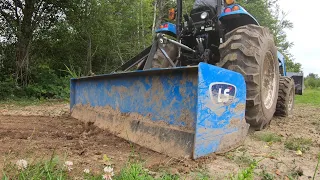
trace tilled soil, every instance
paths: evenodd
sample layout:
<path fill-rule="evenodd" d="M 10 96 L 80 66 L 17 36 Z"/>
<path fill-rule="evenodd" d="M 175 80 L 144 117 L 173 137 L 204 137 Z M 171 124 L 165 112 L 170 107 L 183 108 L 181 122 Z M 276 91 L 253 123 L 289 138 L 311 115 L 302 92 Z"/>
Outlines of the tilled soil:
<path fill-rule="evenodd" d="M 137 159 L 145 161 L 145 167 L 152 171 L 158 172 L 163 169 L 167 170 L 171 173 L 176 173 L 182 175 L 190 174 L 190 172 L 205 169 L 211 175 L 217 179 L 221 179 L 235 173 L 244 168 L 254 159 L 259 161 L 258 166 L 255 171 L 257 180 L 267 173 L 278 179 L 284 179 L 297 172 L 301 173 L 298 179 L 310 179 L 313 175 L 316 165 L 317 159 L 317 155 L 320 151 L 320 108 L 300 105 L 296 107 L 294 117 L 286 118 L 274 118 L 270 126 L 260 132 L 251 132 L 242 146 L 235 150 L 222 155 L 212 155 L 195 161 L 187 159 L 175 159 L 128 142 L 94 126 L 93 124 L 85 124 L 69 116 L 67 104 L 46 104 L 39 106 L 18 107 L 11 105 L 0 105 L 0 170 L 8 162 L 12 162 L 22 158 L 31 161 L 44 159 L 48 159 L 54 154 L 65 160 L 70 160 L 74 162 L 74 173 L 81 172 L 85 168 L 89 168 L 97 172 L 101 171 L 106 163 L 113 165 L 117 172 L 131 159 Z M 289 150 L 285 148 L 284 143 L 290 137 L 301 137 L 313 140 L 309 150 L 300 155 L 296 155 L 296 151 Z M 254 134 L 268 132 L 280 135 L 282 140 L 272 144 L 257 140 Z M 105 154 L 110 161 L 102 161 Z M 317 178 L 320 179 L 320 172 L 317 172 Z"/>

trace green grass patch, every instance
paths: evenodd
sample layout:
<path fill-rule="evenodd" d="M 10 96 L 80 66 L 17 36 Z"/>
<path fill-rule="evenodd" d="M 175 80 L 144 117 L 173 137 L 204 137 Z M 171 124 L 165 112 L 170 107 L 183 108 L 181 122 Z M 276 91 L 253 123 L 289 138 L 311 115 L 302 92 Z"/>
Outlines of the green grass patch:
<path fill-rule="evenodd" d="M 292 150 L 296 151 L 301 150 L 299 151 L 305 152 L 309 150 L 311 145 L 312 145 L 312 141 L 311 139 L 299 138 L 288 138 L 285 142 L 284 144 L 286 148 Z"/>
<path fill-rule="evenodd" d="M 75 179 L 94 180 L 101 180 L 106 174 L 102 168 L 101 172 L 91 173 L 93 172 L 86 173 L 79 169 L 76 164 L 71 166 L 73 170 L 69 171 L 67 166 L 57 157 L 52 157 L 50 160 L 35 162 L 28 163 L 25 168 L 19 169 L 19 165 L 12 163 L 6 163 L 1 173 L 0 178 L 2 175 L 2 180 L 16 179 L 16 180 L 39 179 L 47 179 L 68 180 Z M 138 161 L 133 161 L 127 163 L 120 171 L 117 175 L 113 173 L 112 179 L 115 180 L 178 180 L 182 178 L 178 175 L 165 172 L 157 172 L 156 175 L 154 173 L 150 173 L 148 169 L 144 168 L 143 163 Z M 194 179 L 201 180 L 208 180 L 210 179 L 209 175 L 199 171 Z"/>
<path fill-rule="evenodd" d="M 264 170 L 263 170 L 260 176 L 261 176 L 262 180 L 274 180 L 275 179 L 274 175 L 273 175 L 268 172 Z"/>
<path fill-rule="evenodd" d="M 120 173 L 113 178 L 113 179 L 118 180 L 178 180 L 179 178 L 179 176 L 178 175 L 174 175 L 167 173 L 163 173 L 160 177 L 156 178 L 155 178 L 149 174 L 148 170 L 144 168 L 142 164 L 137 162 L 135 163 L 129 163 L 122 169 Z"/>
<path fill-rule="evenodd" d="M 26 169 L 20 170 L 18 168 L 15 164 L 6 164 L 3 170 L 2 179 L 4 180 L 15 179 L 19 180 L 34 179 L 67 179 L 68 175 L 67 171 L 61 165 L 59 159 L 55 157 L 56 158 L 52 158 L 48 161 L 39 162 L 34 164 L 28 165 Z"/>
<path fill-rule="evenodd" d="M 230 180 L 253 180 L 254 178 L 254 171 L 256 168 L 258 163 L 255 161 L 253 161 L 248 168 L 243 169 L 239 171 L 237 175 L 233 176 L 231 176 Z"/>
<path fill-rule="evenodd" d="M 231 160 L 235 163 L 241 166 L 242 167 L 248 167 L 255 162 L 255 161 L 252 156 L 244 151 L 245 152 L 241 152 L 237 151 L 238 152 L 227 152 L 225 156 L 227 156 L 225 157 Z"/>
<path fill-rule="evenodd" d="M 0 106 L 3 105 L 13 105 L 18 107 L 22 107 L 34 105 L 52 104 L 59 103 L 69 103 L 69 101 L 64 99 L 47 99 L 39 98 L 41 99 L 33 98 L 14 98 L 16 99 L 12 99 L 2 100 L 0 102 Z"/>
<path fill-rule="evenodd" d="M 270 143 L 275 142 L 281 142 L 281 137 L 278 135 L 274 133 L 268 132 L 257 132 L 254 134 L 254 138 L 258 140 Z"/>
<path fill-rule="evenodd" d="M 303 93 L 303 95 L 295 95 L 295 103 L 298 104 L 307 104 L 315 106 L 320 106 L 320 89 L 305 89 Z"/>

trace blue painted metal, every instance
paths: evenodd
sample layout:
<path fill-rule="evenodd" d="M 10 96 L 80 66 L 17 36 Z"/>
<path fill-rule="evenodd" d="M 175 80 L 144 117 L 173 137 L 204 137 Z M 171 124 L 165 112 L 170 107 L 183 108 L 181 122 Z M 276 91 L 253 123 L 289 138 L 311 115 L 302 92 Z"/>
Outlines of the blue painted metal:
<path fill-rule="evenodd" d="M 169 24 L 168 25 L 168 27 L 166 28 L 160 28 L 155 31 L 157 33 L 167 33 L 169 32 L 175 35 L 176 35 L 176 31 L 177 33 L 176 29 L 176 25 L 172 23 L 166 22 L 161 25 Z"/>
<path fill-rule="evenodd" d="M 234 145 L 240 141 L 246 134 L 248 126 L 246 125 L 245 118 L 246 88 L 245 82 L 243 77 L 241 74 L 214 66 L 209 66 L 200 62 L 199 67 L 198 103 L 195 136 L 195 145 L 194 156 L 195 158 L 206 155 L 212 152 L 223 151 L 229 148 L 228 145 L 223 145 L 229 141 L 230 145 Z M 227 88 L 229 94 L 226 99 L 231 99 L 228 101 L 223 101 L 225 97 L 221 98 Z M 227 135 L 231 136 L 235 133 L 240 136 L 227 140 Z M 221 91 L 219 94 L 219 88 Z M 231 144 L 230 141 L 234 141 Z"/>
<path fill-rule="evenodd" d="M 277 53 L 279 64 L 280 62 L 279 66 L 282 67 L 283 72 L 282 76 L 286 76 L 287 74 L 286 69 L 286 65 L 284 56 L 278 51 Z"/>
<path fill-rule="evenodd" d="M 120 112 L 125 113 L 136 112 L 143 116 L 149 116 L 152 121 L 164 121 L 169 124 L 180 126 L 187 126 L 190 128 L 194 128 L 194 122 L 190 123 L 184 121 L 183 119 L 185 112 L 189 112 L 190 119 L 196 119 L 196 99 L 184 97 L 196 97 L 197 95 L 196 69 L 192 68 L 177 68 L 175 72 L 171 69 L 162 70 L 158 69 L 139 71 L 124 73 L 103 75 L 76 79 L 71 79 L 71 110 L 75 104 L 90 104 L 91 107 L 99 107 L 110 106 L 114 109 L 119 109 Z M 188 71 L 194 72 L 192 76 L 186 76 Z M 158 82 L 158 87 L 154 86 Z M 182 91 L 182 89 L 187 91 Z"/>
<path fill-rule="evenodd" d="M 189 67 L 182 67 L 167 69 L 154 69 L 143 71 L 120 73 L 71 79 L 70 107 L 72 116 L 85 121 L 89 121 L 83 116 L 90 114 L 89 119 L 108 129 L 116 135 L 141 145 L 162 153 L 173 156 L 187 156 L 197 158 L 215 152 L 219 152 L 233 147 L 244 139 L 248 129 L 248 125 L 244 120 L 246 91 L 244 78 L 238 73 L 211 65 L 205 63 L 201 63 L 197 66 Z M 141 119 L 126 119 L 130 113 L 134 113 L 136 117 L 144 117 Z M 128 124 L 125 129 L 117 129 L 118 124 Z M 114 109 L 111 111 L 103 112 L 104 107 Z M 89 107 L 88 110 L 80 107 Z M 225 88 L 235 88 L 229 90 Z M 80 115 L 75 113 L 80 111 Z"/>
<path fill-rule="evenodd" d="M 248 12 L 241 6 L 238 4 L 233 4 L 225 7 L 227 8 L 231 8 L 231 9 L 235 6 L 239 6 L 239 10 L 235 11 L 233 11 L 226 13 L 224 11 L 220 14 L 219 19 L 221 19 L 227 16 L 239 14 L 242 15 L 246 15 L 250 17 L 254 20 L 255 23 L 256 21 L 256 25 L 259 25 L 259 22 Z"/>

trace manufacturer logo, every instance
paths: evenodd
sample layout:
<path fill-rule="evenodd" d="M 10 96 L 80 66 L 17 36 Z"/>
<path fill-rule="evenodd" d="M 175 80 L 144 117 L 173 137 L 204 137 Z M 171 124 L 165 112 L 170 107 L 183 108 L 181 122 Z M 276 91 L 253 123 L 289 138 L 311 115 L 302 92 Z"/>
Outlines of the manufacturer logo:
<path fill-rule="evenodd" d="M 236 95 L 236 88 L 234 85 L 226 83 L 220 82 L 214 82 L 216 83 L 211 83 L 209 87 L 209 91 L 211 99 L 213 102 L 214 103 L 222 103 L 227 104 L 231 103 Z"/>

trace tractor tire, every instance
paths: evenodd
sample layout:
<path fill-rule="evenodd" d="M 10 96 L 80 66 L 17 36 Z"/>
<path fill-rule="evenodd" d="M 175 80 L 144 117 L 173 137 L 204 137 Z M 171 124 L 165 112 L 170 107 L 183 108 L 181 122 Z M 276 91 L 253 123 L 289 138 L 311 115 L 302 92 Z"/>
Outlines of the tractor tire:
<path fill-rule="evenodd" d="M 288 77 L 280 77 L 279 85 L 279 89 L 278 98 L 277 102 L 275 115 L 277 116 L 286 117 L 291 116 L 293 113 L 294 104 L 295 88 L 294 80 L 292 78 Z"/>
<path fill-rule="evenodd" d="M 167 68 L 172 66 L 163 54 L 160 49 L 158 49 L 155 55 L 152 63 L 152 67 L 155 68 Z M 167 44 L 163 45 L 163 47 L 164 50 L 170 58 L 175 64 L 176 60 L 176 59 L 178 55 L 178 49 L 176 45 L 172 44 Z M 161 47 L 161 44 L 160 45 Z"/>
<path fill-rule="evenodd" d="M 262 130 L 265 126 L 269 124 L 275 112 L 278 95 L 279 81 L 279 67 L 277 57 L 277 50 L 273 38 L 273 36 L 267 28 L 254 25 L 245 25 L 247 26 L 242 26 L 231 31 L 225 35 L 226 41 L 219 46 L 221 61 L 216 65 L 237 72 L 243 75 L 246 83 L 247 96 L 245 117 L 251 128 L 257 130 Z"/>
<path fill-rule="evenodd" d="M 171 65 L 163 54 L 160 49 L 157 49 L 157 50 L 153 58 L 152 65 L 151 67 L 154 68 L 167 68 L 171 67 Z M 178 49 L 176 45 L 172 44 L 165 44 L 163 47 L 164 50 L 173 62 L 175 63 L 178 55 Z M 138 69 L 143 69 L 144 63 L 146 62 L 142 61 L 137 65 Z"/>

